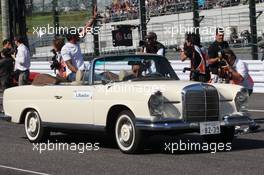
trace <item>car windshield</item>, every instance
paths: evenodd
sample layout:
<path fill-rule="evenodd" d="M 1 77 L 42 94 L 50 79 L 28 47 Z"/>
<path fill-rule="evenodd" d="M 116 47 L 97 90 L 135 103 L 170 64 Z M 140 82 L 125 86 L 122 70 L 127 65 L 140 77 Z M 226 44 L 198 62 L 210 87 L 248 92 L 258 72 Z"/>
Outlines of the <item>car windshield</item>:
<path fill-rule="evenodd" d="M 116 56 L 101 58 L 94 61 L 93 72 L 93 83 L 96 84 L 104 82 L 115 82 L 130 81 L 128 80 L 135 81 L 161 80 L 169 79 L 167 80 L 177 80 L 179 79 L 166 58 L 161 56 L 143 55 L 134 55 L 130 56 Z"/>

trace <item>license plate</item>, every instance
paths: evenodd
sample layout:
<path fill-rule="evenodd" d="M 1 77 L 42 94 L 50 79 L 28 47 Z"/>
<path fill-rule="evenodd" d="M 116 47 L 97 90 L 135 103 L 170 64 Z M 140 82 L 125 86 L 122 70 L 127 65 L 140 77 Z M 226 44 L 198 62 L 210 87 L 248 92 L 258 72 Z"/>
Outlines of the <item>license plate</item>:
<path fill-rule="evenodd" d="M 220 122 L 218 121 L 214 121 L 216 122 L 201 122 L 200 125 L 200 135 L 204 135 L 219 134 L 220 132 Z"/>

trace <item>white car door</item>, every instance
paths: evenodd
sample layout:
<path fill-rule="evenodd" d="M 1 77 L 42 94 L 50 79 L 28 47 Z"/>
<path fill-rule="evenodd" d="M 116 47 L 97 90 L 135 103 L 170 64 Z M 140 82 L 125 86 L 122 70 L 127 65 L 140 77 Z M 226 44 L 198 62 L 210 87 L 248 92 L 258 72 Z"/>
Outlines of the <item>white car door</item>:
<path fill-rule="evenodd" d="M 46 102 L 47 104 L 44 110 L 41 110 L 45 113 L 44 115 L 46 116 L 47 122 L 57 123 L 78 124 L 94 124 L 93 119 L 93 98 L 94 88 L 91 86 L 69 86 L 65 85 L 67 86 L 55 86 L 49 87 L 51 91 L 51 100 Z"/>

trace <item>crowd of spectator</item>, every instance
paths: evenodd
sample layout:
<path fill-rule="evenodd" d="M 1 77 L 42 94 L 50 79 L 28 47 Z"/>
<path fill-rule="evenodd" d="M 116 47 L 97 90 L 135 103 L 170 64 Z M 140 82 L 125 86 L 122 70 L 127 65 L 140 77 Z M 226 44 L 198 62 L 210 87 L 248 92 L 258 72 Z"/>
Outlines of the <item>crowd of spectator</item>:
<path fill-rule="evenodd" d="M 129 20 L 138 18 L 139 10 L 139 0 L 115 0 L 111 5 L 107 6 L 106 6 L 104 11 L 101 15 L 105 18 L 105 22 L 116 21 Z M 179 13 L 190 12 L 192 9 L 192 4 L 190 0 L 145 0 L 146 8 L 148 16 L 158 16 Z M 244 5 L 248 3 L 248 0 L 198 0 L 199 9 L 204 10 L 215 8 L 221 8 L 225 7 L 236 6 L 240 4 Z M 259 3 L 263 1 L 255 1 Z"/>

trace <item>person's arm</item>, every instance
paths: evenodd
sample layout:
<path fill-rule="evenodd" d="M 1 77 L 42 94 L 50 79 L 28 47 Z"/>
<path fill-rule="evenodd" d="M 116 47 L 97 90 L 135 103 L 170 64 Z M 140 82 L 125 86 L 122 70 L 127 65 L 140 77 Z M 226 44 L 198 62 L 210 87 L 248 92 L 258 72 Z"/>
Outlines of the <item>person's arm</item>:
<path fill-rule="evenodd" d="M 214 64 L 216 63 L 221 59 L 217 56 L 216 56 L 214 47 L 212 46 L 211 45 L 208 49 L 208 61 L 207 59 L 208 64 Z"/>
<path fill-rule="evenodd" d="M 74 66 L 73 67 L 71 60 L 68 60 L 65 62 L 69 70 L 71 70 L 71 72 L 75 73 L 79 70 Z"/>
<path fill-rule="evenodd" d="M 97 8 L 98 7 L 94 6 L 93 11 L 92 18 L 87 22 L 83 28 L 83 29 L 84 30 L 80 31 L 79 36 L 84 37 L 90 30 L 90 29 L 93 25 L 96 19 L 97 13 Z"/>
<path fill-rule="evenodd" d="M 232 79 L 239 82 L 242 82 L 244 79 L 241 74 L 231 67 L 229 67 L 229 72 L 231 76 Z"/>
<path fill-rule="evenodd" d="M 243 81 L 245 76 L 246 76 L 246 66 L 245 68 L 244 64 L 240 65 L 238 65 L 237 64 L 236 69 L 232 68 L 231 66 L 227 64 L 227 66 L 224 66 L 224 69 L 228 71 L 230 74 L 231 75 L 231 79 L 237 81 L 237 82 L 241 82 Z"/>
<path fill-rule="evenodd" d="M 208 63 L 209 64 L 214 64 L 218 62 L 219 62 L 220 58 L 218 57 L 214 58 L 210 58 L 209 56 Z"/>

